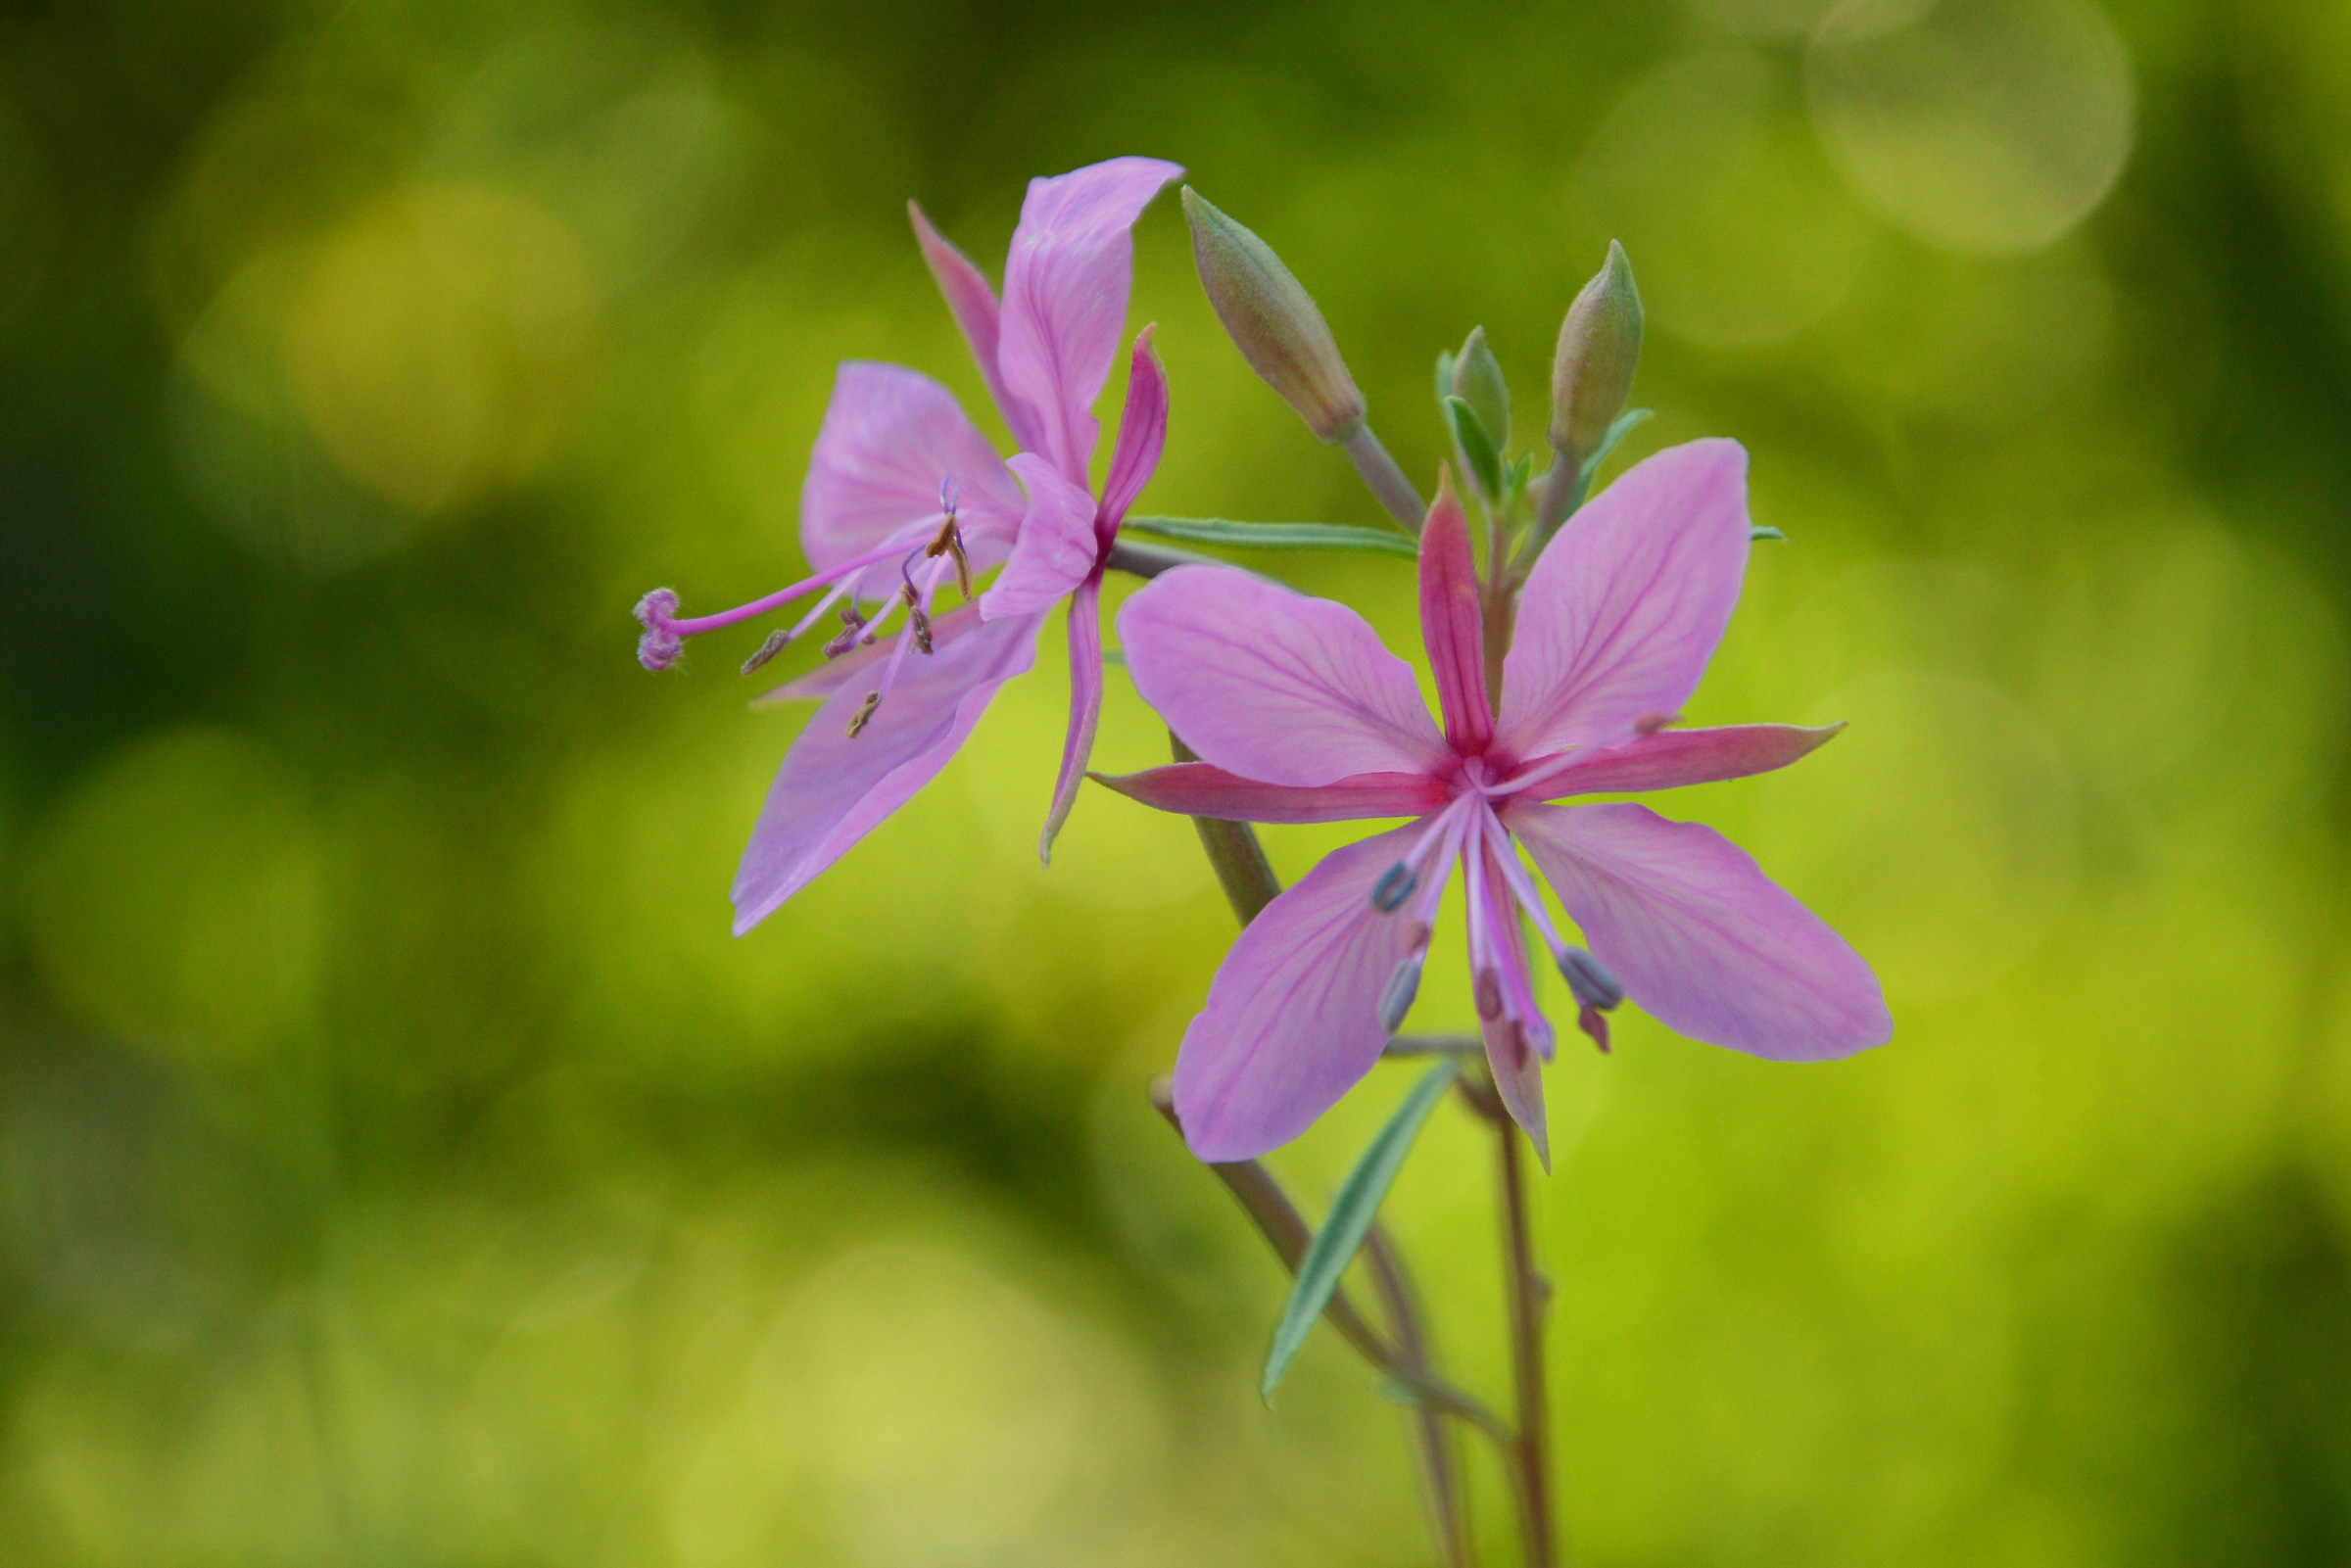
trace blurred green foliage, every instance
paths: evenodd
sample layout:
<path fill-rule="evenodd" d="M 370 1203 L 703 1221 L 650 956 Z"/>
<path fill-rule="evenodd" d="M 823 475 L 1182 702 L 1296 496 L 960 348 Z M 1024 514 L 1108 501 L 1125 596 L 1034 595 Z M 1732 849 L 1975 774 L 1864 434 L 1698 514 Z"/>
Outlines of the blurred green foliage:
<path fill-rule="evenodd" d="M 801 466 L 840 358 L 899 358 L 985 402 L 903 226 L 909 196 L 992 268 L 1029 176 L 1129 151 L 1173 158 L 1317 289 L 1389 445 L 1425 485 L 1448 443 L 1427 393 L 1432 356 L 1481 323 L 1527 407 L 1567 300 L 1620 237 L 1651 311 L 1635 454 L 1703 433 L 1746 439 L 1768 546 L 1693 720 L 1853 721 L 1802 767 L 1666 803 L 1731 831 L 1880 965 L 1900 1023 L 1891 1048 L 1827 1069 L 1766 1067 L 1625 1020 L 1608 1062 L 1567 1048 L 1549 1084 L 1559 1167 L 1543 1192 L 1571 1539 L 1585 1564 L 2326 1564 L 2351 1557 L 2351 1010 L 2343 930 L 2345 611 L 2351 604 L 2351 15 L 2336 5 L 1978 0 L 1055 5 L 28 0 L 0 15 L 0 1557 L 31 1568 L 256 1564 L 1373 1564 L 1426 1561 L 1397 1420 L 1343 1350 L 1317 1336 L 1271 1413 L 1253 1396 L 1280 1279 L 1144 1103 L 1230 931 L 1186 826 L 1089 791 L 1047 875 L 1033 861 L 1065 700 L 1051 649 L 930 793 L 746 941 L 727 935 L 731 864 L 795 717 L 746 713 L 726 646 L 658 681 L 634 667 L 629 603 L 661 582 L 706 609 L 786 581 Z M 1374 507 L 1221 338 L 1170 202 L 1140 228 L 1134 323 L 1158 319 L 1176 412 L 1149 512 L 1371 524 Z M 1460 1377 L 1491 1389 L 1500 1365 L 1485 1148 L 1441 1113 L 1393 1200 Z M 1390 1068 L 1278 1163 L 1318 1205 L 1409 1079 Z M 1297 554 L 1274 566 L 1410 637 L 1403 565 Z M 1165 738 L 1114 675 L 1103 763 L 1158 761 Z M 1422 1021 L 1465 1017 L 1464 987 L 1433 965 Z M 1338 831 L 1269 833 L 1295 876 Z M 1506 1514 L 1490 1472 L 1478 1499 L 1499 1559 Z"/>

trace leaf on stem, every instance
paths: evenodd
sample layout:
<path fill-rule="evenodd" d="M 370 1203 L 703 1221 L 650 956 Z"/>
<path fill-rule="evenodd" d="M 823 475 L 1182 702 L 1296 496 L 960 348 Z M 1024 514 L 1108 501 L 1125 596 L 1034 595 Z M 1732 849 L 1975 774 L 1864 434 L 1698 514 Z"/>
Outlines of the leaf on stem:
<path fill-rule="evenodd" d="M 1298 1264 L 1294 1285 L 1270 1346 L 1260 1392 L 1268 1402 L 1367 1235 L 1385 1196 L 1421 1127 L 1459 1073 L 1459 1061 L 1448 1057 L 1424 1075 L 1367 1148 L 1341 1185 L 1322 1227 L 1314 1235 Z"/>
<path fill-rule="evenodd" d="M 1444 404 L 1456 442 L 1465 462 L 1471 470 L 1483 494 L 1491 503 L 1502 496 L 1502 461 L 1493 437 L 1467 401 L 1459 397 L 1448 397 Z"/>
<path fill-rule="evenodd" d="M 1624 411 L 1612 421 L 1600 444 L 1584 462 L 1584 472 L 1588 475 L 1596 472 L 1629 432 L 1651 417 L 1653 410 L 1646 408 L 1632 408 Z"/>
<path fill-rule="evenodd" d="M 1129 516 L 1121 524 L 1121 532 L 1193 543 L 1240 547 L 1355 550 L 1416 558 L 1417 546 L 1413 539 L 1392 530 L 1338 524 L 1275 522 L 1265 523 L 1207 518 Z"/>

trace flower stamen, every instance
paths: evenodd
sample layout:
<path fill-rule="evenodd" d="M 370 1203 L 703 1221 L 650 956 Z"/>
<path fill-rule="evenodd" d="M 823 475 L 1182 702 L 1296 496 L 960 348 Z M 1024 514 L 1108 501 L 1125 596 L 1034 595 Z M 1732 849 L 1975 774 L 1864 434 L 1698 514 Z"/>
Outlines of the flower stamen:
<path fill-rule="evenodd" d="M 938 503 L 944 518 L 937 533 L 925 548 L 925 555 L 934 558 L 945 553 L 952 558 L 959 592 L 966 600 L 972 596 L 972 574 L 957 516 L 958 485 L 952 475 L 941 480 Z"/>
<path fill-rule="evenodd" d="M 753 674 L 773 659 L 792 641 L 792 634 L 789 630 L 780 628 L 771 632 L 759 648 L 744 661 L 741 668 L 741 673 L 745 676 Z"/>

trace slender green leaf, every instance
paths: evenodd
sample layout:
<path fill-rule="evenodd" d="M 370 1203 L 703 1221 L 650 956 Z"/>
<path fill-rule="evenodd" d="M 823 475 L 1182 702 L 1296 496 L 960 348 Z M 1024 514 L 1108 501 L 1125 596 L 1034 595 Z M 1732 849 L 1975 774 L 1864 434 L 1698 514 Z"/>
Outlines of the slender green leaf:
<path fill-rule="evenodd" d="M 1446 401 L 1454 396 L 1453 379 L 1455 364 L 1455 356 L 1451 351 L 1441 351 L 1437 356 L 1435 390 L 1438 406 L 1441 413 L 1445 411 Z"/>
<path fill-rule="evenodd" d="M 1482 492 L 1491 500 L 1499 499 L 1502 493 L 1501 458 L 1491 436 L 1471 405 L 1462 397 L 1448 397 L 1445 405 L 1457 444 Z"/>
<path fill-rule="evenodd" d="M 1426 1073 L 1371 1141 L 1342 1183 L 1321 1229 L 1313 1237 L 1299 1262 L 1293 1289 L 1274 1332 L 1264 1372 L 1261 1392 L 1268 1402 L 1369 1231 L 1381 1204 L 1419 1130 L 1458 1073 L 1459 1061 L 1449 1057 Z"/>
<path fill-rule="evenodd" d="M 1632 408 L 1623 412 L 1611 424 L 1598 447 L 1583 465 L 1586 476 L 1595 473 L 1623 438 L 1633 429 L 1651 417 L 1653 410 L 1646 408 Z"/>
<path fill-rule="evenodd" d="M 1397 531 L 1352 525 L 1285 522 L 1265 523 L 1207 518 L 1129 516 L 1121 525 L 1122 532 L 1193 543 L 1251 548 L 1300 548 L 1372 551 L 1412 558 L 1417 555 L 1416 542 Z"/>

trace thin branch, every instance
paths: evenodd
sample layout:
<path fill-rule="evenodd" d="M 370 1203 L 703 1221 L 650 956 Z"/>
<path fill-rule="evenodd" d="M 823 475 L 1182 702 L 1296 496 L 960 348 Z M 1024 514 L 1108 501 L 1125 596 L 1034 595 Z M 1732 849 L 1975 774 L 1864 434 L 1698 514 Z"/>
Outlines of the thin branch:
<path fill-rule="evenodd" d="M 1466 1035 L 1399 1035 L 1390 1038 L 1383 1053 L 1389 1058 L 1404 1058 L 1442 1055 L 1466 1055 L 1482 1053 L 1484 1045 L 1478 1037 Z"/>
<path fill-rule="evenodd" d="M 1124 539 L 1114 542 L 1106 560 L 1108 568 L 1148 580 L 1181 565 L 1196 564 L 1231 564 L 1210 556 L 1164 546 L 1143 544 Z"/>
<path fill-rule="evenodd" d="M 1407 533 L 1417 537 L 1425 518 L 1426 507 L 1417 491 L 1367 423 L 1359 425 L 1340 443 L 1367 487 Z"/>
<path fill-rule="evenodd" d="M 1428 1405 L 1467 1421 L 1487 1434 L 1508 1455 L 1514 1442 L 1509 1427 L 1476 1398 L 1421 1368 L 1409 1365 L 1361 1313 L 1341 1288 L 1334 1291 L 1324 1310 L 1325 1319 L 1377 1369 Z M 1287 1270 L 1294 1273 L 1313 1233 L 1299 1211 L 1261 1161 L 1208 1163 L 1208 1166 L 1233 1195 Z M 1171 1081 L 1163 1076 L 1150 1086 L 1151 1103 L 1179 1133 Z"/>
<path fill-rule="evenodd" d="M 1440 1542 L 1450 1565 L 1470 1568 L 1475 1554 L 1459 1459 L 1441 1412 L 1423 1402 L 1414 1412 L 1419 1431 L 1423 1477 L 1432 1516 L 1440 1522 Z M 1365 1255 L 1372 1283 L 1394 1327 L 1399 1356 L 1409 1364 L 1426 1371 L 1435 1365 L 1435 1356 L 1419 1296 L 1406 1261 L 1382 1225 L 1375 1222 L 1367 1237 Z"/>
<path fill-rule="evenodd" d="M 1220 882 L 1241 925 L 1246 927 L 1282 891 L 1250 824 L 1204 817 L 1195 817 L 1191 820 Z M 1175 760 L 1180 763 L 1200 760 L 1171 729 L 1170 737 Z"/>
<path fill-rule="evenodd" d="M 1559 1558 L 1550 1471 L 1544 1328 L 1551 1288 L 1535 1261 L 1522 1135 L 1490 1082 L 1471 1083 L 1464 1075 L 1462 1086 L 1465 1099 L 1496 1129 L 1510 1342 L 1515 1400 L 1516 1434 L 1510 1455 L 1524 1543 L 1526 1568 L 1558 1568 Z"/>

